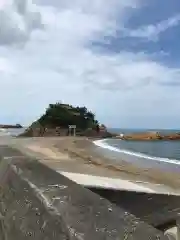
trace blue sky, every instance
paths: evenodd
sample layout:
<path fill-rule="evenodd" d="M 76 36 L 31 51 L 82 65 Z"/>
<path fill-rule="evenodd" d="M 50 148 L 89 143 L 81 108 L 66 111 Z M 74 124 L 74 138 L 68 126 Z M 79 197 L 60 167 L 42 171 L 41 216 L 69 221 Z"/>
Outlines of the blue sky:
<path fill-rule="evenodd" d="M 129 36 L 129 34 L 124 34 L 124 28 L 122 31 L 122 28 L 118 29 L 114 35 L 105 36 L 105 40 L 99 39 L 93 42 L 93 46 L 102 48 L 102 51 L 106 51 L 110 53 L 119 53 L 122 51 L 143 52 L 147 54 L 155 54 L 155 60 L 161 61 L 169 66 L 179 66 L 180 56 L 180 49 L 178 46 L 178 39 L 180 36 L 180 24 L 179 26 L 180 18 L 180 3 L 178 0 L 170 1 L 171 0 L 165 1 L 161 0 L 157 1 L 153 0 L 154 1 L 146 1 L 144 7 L 140 8 L 135 11 L 132 11 L 129 17 L 125 22 L 124 27 L 129 31 L 138 30 L 144 27 L 144 32 L 149 25 L 157 29 L 157 25 L 167 21 L 171 19 L 175 18 L 175 24 L 171 27 L 167 27 L 166 31 L 163 31 L 158 34 L 154 29 L 155 33 L 153 34 L 152 39 L 148 39 L 148 36 L 144 37 L 138 36 L 138 34 L 135 36 Z M 166 53 L 166 57 L 163 56 L 165 55 L 160 53 L 162 52 Z"/>
<path fill-rule="evenodd" d="M 176 0 L 150 0 L 113 0 L 109 1 L 99 0 L 7 0 L 0 0 L 0 7 L 1 20 L 0 25 L 0 74 L 1 84 L 0 107 L 1 111 L 0 122 L 29 124 L 43 113 L 48 104 L 59 101 L 77 105 L 85 105 L 95 113 L 100 121 L 110 127 L 149 128 L 180 128 L 180 50 L 179 46 L 180 30 L 180 2 Z"/>

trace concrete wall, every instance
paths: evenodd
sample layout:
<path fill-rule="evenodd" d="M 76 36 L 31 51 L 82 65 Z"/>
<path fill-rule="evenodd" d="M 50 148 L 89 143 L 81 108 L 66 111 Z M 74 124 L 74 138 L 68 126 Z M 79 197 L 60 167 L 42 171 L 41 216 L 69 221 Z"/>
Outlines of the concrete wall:
<path fill-rule="evenodd" d="M 121 191 L 110 189 L 103 189 L 91 187 L 90 190 L 107 199 L 111 202 L 133 214 L 142 220 L 160 230 L 165 231 L 170 228 L 176 226 L 176 221 L 179 220 L 180 208 L 180 196 L 161 194 L 147 193 L 139 192 L 125 191 L 121 190 Z"/>
<path fill-rule="evenodd" d="M 47 240 L 57 239 L 80 240 L 99 240 L 104 239 L 108 240 L 119 239 L 135 240 L 156 239 L 167 239 L 162 233 L 151 226 L 140 221 L 126 211 L 89 190 L 84 188 L 52 170 L 33 159 L 28 158 L 7 147 L 6 150 L 0 151 L 4 155 L 1 157 L 0 168 L 0 239 L 12 240 L 17 239 L 19 240 L 24 239 Z M 13 151 L 13 157 L 10 156 Z"/>

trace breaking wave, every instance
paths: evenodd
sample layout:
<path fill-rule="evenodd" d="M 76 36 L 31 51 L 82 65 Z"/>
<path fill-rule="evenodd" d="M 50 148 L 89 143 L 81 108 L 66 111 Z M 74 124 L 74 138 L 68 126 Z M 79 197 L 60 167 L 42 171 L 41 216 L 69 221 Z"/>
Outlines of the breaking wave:
<path fill-rule="evenodd" d="M 157 157 L 151 156 L 138 152 L 134 152 L 123 149 L 120 149 L 110 145 L 111 144 L 108 144 L 106 139 L 102 139 L 104 140 L 98 140 L 94 141 L 94 144 L 99 147 L 110 150 L 111 151 L 113 151 L 136 157 L 150 160 L 162 162 L 170 163 L 178 165 L 180 165 L 180 161 L 173 159 Z M 121 141 L 120 139 L 119 141 Z"/>

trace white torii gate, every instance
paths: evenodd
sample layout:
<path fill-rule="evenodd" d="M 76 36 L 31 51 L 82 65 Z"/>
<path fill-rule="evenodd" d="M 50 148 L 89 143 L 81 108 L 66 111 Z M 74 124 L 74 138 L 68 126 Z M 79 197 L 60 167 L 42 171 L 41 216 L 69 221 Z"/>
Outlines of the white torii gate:
<path fill-rule="evenodd" d="M 76 125 L 70 125 L 68 126 L 69 128 L 69 135 L 70 137 L 72 135 L 72 131 L 71 131 L 73 128 L 73 136 L 76 136 Z"/>

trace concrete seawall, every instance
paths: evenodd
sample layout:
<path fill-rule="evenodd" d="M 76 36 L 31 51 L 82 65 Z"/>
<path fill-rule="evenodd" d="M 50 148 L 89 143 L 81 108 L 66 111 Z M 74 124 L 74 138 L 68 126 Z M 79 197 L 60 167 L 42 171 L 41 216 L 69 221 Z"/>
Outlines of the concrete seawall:
<path fill-rule="evenodd" d="M 19 239 L 17 240 L 28 239 L 42 240 L 63 239 L 80 240 L 123 239 L 143 240 L 148 239 L 168 239 L 162 232 L 147 224 L 141 221 L 131 214 L 122 208 L 115 205 L 96 193 L 84 188 L 46 166 L 36 160 L 23 155 L 22 153 L 7 146 L 0 146 L 0 158 L 1 156 L 0 168 L 0 239 L 10 240 Z"/>
<path fill-rule="evenodd" d="M 180 206 L 180 196 L 160 194 L 148 193 L 128 191 L 123 191 L 125 190 L 120 191 L 112 189 L 103 189 L 91 187 L 89 189 L 101 196 L 107 199 L 111 202 L 133 214 L 140 219 L 160 230 L 163 232 L 176 225 L 176 221 L 179 220 Z"/>

